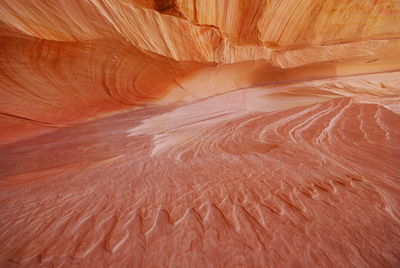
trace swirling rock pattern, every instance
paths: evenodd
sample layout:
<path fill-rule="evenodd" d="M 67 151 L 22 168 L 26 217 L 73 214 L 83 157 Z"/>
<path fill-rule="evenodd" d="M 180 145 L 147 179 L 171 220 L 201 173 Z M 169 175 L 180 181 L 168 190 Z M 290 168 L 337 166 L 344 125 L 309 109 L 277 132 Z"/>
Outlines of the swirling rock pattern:
<path fill-rule="evenodd" d="M 369 1 L 347 0 L 310 1 L 240 0 L 119 0 L 48 0 L 42 1 L 2 0 L 0 7 L 0 267 L 398 267 L 400 263 L 400 13 L 400 3 L 395 0 Z"/>

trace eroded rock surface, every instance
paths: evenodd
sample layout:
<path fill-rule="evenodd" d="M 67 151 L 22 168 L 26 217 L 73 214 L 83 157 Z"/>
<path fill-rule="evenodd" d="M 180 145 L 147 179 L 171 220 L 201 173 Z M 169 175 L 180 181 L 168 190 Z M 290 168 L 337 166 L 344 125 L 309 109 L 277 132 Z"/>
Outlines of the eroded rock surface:
<path fill-rule="evenodd" d="M 398 0 L 330 0 L 326 1 L 258 0 L 70 0 L 2 0 L 0 7 L 0 266 L 5 267 L 399 267 L 400 261 L 400 4 Z"/>

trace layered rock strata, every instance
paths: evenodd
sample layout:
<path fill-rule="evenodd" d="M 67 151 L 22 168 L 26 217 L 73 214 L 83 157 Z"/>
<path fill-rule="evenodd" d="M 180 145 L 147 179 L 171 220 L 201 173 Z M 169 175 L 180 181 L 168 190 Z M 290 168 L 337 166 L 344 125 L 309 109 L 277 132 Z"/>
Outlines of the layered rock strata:
<path fill-rule="evenodd" d="M 322 1 L 264 0 L 28 0 L 2 0 L 0 5 L 0 263 L 2 267 L 295 267 L 396 267 L 400 265 L 400 3 L 396 0 L 326 0 Z"/>

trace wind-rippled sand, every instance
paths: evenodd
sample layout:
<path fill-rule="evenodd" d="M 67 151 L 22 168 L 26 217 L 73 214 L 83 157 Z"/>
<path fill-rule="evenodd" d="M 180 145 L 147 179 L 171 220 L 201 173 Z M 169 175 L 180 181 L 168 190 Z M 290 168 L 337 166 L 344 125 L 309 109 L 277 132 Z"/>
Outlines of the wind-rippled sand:
<path fill-rule="evenodd" d="M 400 114 L 380 104 L 371 102 L 344 95 L 352 93 L 343 91 L 343 95 L 321 90 L 330 81 L 303 82 L 241 90 L 176 106 L 169 105 L 127 112 L 62 129 L 1 147 L 1 199 L 0 250 L 3 267 L 42 265 L 88 266 L 93 265 L 123 267 L 133 266 L 160 267 L 216 266 L 221 267 L 294 266 L 387 267 L 399 265 L 400 203 Z M 376 78 L 371 75 L 349 78 L 352 82 Z"/>

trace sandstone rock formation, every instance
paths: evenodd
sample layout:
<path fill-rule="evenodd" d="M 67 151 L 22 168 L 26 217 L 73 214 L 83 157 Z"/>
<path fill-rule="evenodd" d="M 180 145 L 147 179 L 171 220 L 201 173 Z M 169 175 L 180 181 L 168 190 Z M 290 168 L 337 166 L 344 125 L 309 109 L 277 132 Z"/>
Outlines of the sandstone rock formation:
<path fill-rule="evenodd" d="M 0 267 L 392 267 L 400 266 L 400 2 L 395 0 L 1 0 L 0 8 Z"/>

